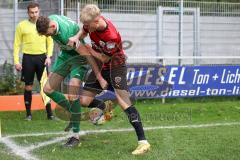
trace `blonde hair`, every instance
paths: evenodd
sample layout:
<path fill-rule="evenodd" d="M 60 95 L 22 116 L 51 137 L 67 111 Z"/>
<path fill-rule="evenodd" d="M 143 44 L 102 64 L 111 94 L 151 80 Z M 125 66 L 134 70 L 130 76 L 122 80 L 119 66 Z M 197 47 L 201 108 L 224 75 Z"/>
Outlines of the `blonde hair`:
<path fill-rule="evenodd" d="M 97 5 L 93 4 L 87 4 L 87 6 L 86 4 L 82 10 L 81 9 L 80 16 L 80 20 L 82 23 L 89 22 L 93 21 L 93 20 L 99 16 L 100 16 L 101 13 L 100 10 Z"/>

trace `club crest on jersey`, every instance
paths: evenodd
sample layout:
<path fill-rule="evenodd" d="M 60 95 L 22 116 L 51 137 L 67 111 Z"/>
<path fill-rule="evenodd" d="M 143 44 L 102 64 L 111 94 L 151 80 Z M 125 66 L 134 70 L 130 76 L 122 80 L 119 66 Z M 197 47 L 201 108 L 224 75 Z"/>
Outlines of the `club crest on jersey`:
<path fill-rule="evenodd" d="M 107 49 L 111 49 L 115 48 L 116 43 L 114 42 L 107 42 L 106 45 Z"/>
<path fill-rule="evenodd" d="M 99 43 L 101 47 L 104 47 L 105 46 L 105 42 L 104 42 L 100 40 Z"/>
<path fill-rule="evenodd" d="M 121 81 L 121 77 L 115 77 L 115 81 L 118 85 Z"/>

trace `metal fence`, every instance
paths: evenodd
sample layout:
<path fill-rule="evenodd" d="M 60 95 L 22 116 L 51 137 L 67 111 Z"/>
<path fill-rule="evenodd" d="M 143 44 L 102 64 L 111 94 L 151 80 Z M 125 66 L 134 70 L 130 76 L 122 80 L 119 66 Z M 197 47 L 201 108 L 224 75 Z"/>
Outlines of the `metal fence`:
<path fill-rule="evenodd" d="M 41 11 L 43 15 L 56 14 L 63 14 L 73 18 L 76 22 L 78 19 L 80 8 L 87 3 L 96 3 L 102 11 L 103 15 L 112 20 L 116 25 L 122 35 L 129 63 L 135 62 L 175 64 L 188 64 L 192 65 L 211 64 L 239 64 L 240 38 L 240 3 L 197 2 L 184 1 L 183 5 L 183 9 L 181 9 L 180 1 L 176 0 L 165 0 L 163 1 L 155 0 L 68 0 L 38 0 L 41 6 Z M 26 10 L 26 6 L 29 2 L 13 0 L 2 0 L 0 3 L 0 43 L 0 65 L 6 60 L 12 64 L 13 35 L 16 25 L 19 21 L 27 17 Z"/>
<path fill-rule="evenodd" d="M 7 60 L 8 63 L 13 63 L 13 45 L 15 30 L 17 23 L 21 21 L 22 20 L 27 18 L 27 9 L 26 9 L 29 2 L 30 1 L 22 2 L 23 1 L 18 2 L 17 0 L 4 0 L 0 2 L 0 26 L 1 24 L 0 33 L 0 44 L 1 42 L 0 49 L 0 64 L 4 64 Z M 60 13 L 60 9 L 59 5 L 60 5 L 59 1 L 53 0 L 47 0 L 49 1 L 42 0 L 37 1 L 40 3 L 41 7 L 41 14 L 44 15 L 54 14 L 58 14 Z"/>

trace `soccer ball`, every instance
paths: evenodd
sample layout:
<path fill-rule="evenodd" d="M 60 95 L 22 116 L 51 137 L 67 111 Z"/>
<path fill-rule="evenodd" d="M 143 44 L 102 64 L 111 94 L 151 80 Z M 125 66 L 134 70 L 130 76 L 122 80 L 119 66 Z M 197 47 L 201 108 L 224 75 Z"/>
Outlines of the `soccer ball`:
<path fill-rule="evenodd" d="M 100 125 L 104 123 L 105 123 L 105 118 L 104 114 L 102 110 L 98 108 L 92 108 L 89 113 L 89 118 L 92 124 L 93 123 L 95 125 Z"/>

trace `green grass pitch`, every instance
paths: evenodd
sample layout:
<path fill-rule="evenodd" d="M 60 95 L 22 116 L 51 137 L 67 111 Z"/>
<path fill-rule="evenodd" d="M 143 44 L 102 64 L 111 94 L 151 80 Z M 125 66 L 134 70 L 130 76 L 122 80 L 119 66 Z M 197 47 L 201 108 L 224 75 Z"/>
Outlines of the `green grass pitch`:
<path fill-rule="evenodd" d="M 104 133 L 91 133 L 91 131 L 121 129 L 131 128 L 125 115 L 117 105 L 114 111 L 114 116 L 113 120 L 101 126 L 95 126 L 86 121 L 81 122 L 81 131 L 90 131 L 91 134 L 86 134 L 81 137 L 81 147 L 70 149 L 63 148 L 62 145 L 65 141 L 66 134 L 57 134 L 58 132 L 62 132 L 67 123 L 64 121 L 50 121 L 46 119 L 45 111 L 37 111 L 33 112 L 33 120 L 30 122 L 23 120 L 26 112 L 0 112 L 2 128 L 2 138 L 0 141 L 0 159 L 7 160 L 24 159 L 2 142 L 3 138 L 9 136 L 16 136 L 8 138 L 18 146 L 17 152 L 22 148 L 25 152 L 27 148 L 37 146 L 44 143 L 53 141 L 57 138 L 62 138 L 64 140 L 42 146 L 36 147 L 26 153 L 40 160 L 65 160 L 69 159 L 74 160 L 80 159 L 89 160 L 95 160 L 103 159 L 110 160 L 114 159 L 127 160 L 141 159 L 144 160 L 203 160 L 238 160 L 240 156 L 240 102 L 238 98 L 210 99 L 201 99 L 167 100 L 167 104 L 161 104 L 161 100 L 153 100 L 139 101 L 135 104 L 139 111 L 145 128 L 154 127 L 163 127 L 158 129 L 146 130 L 146 135 L 151 145 L 151 151 L 145 155 L 139 156 L 135 156 L 131 155 L 131 151 L 136 148 L 137 142 L 134 131 L 122 131 L 120 132 L 108 131 Z M 31 135 L 34 133 L 44 133 L 40 135 Z M 199 126 L 208 124 L 212 126 Z M 50 131 L 56 134 L 48 134 Z M 183 126 L 177 128 L 176 126 Z"/>

